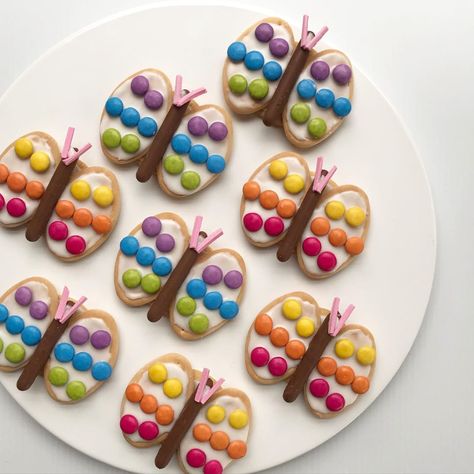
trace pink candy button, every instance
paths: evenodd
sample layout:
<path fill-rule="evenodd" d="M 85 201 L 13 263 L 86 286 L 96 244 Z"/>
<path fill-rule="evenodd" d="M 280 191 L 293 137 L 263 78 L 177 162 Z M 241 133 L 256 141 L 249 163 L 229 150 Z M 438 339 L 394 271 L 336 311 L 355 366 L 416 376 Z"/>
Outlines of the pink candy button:
<path fill-rule="evenodd" d="M 287 370 L 287 363 L 285 359 L 281 357 L 274 357 L 269 361 L 268 366 L 269 371 L 272 375 L 277 377 L 281 376 L 285 374 Z"/>
<path fill-rule="evenodd" d="M 258 367 L 262 367 L 266 365 L 268 363 L 270 356 L 268 350 L 263 347 L 257 347 L 252 350 L 251 355 L 251 360 L 253 364 L 254 365 Z"/>
<path fill-rule="evenodd" d="M 148 421 L 141 423 L 138 429 L 138 432 L 141 438 L 147 441 L 151 441 L 157 437 L 159 433 L 159 429 L 157 424 L 153 422 L 149 421 Z"/>
<path fill-rule="evenodd" d="M 85 248 L 86 248 L 86 244 L 85 239 L 80 236 L 76 235 L 72 235 L 74 236 L 69 237 L 66 242 L 66 248 L 69 253 L 73 255 L 78 255 L 84 252 Z"/>
<path fill-rule="evenodd" d="M 326 400 L 326 405 L 329 410 L 334 412 L 339 411 L 343 409 L 345 405 L 345 400 L 343 396 L 339 393 L 333 393 L 327 397 Z"/>
<path fill-rule="evenodd" d="M 187 452 L 186 458 L 187 462 L 191 467 L 196 468 L 203 467 L 206 462 L 206 454 L 200 449 L 192 449 Z"/>
<path fill-rule="evenodd" d="M 259 214 L 255 213 L 247 213 L 243 218 L 243 223 L 245 228 L 250 232 L 256 232 L 261 229 L 261 228 L 263 224 L 263 220 L 262 218 Z"/>
<path fill-rule="evenodd" d="M 270 217 L 265 221 L 264 228 L 267 234 L 271 236 L 277 236 L 281 234 L 282 233 L 284 229 L 284 225 L 283 220 L 279 217 Z"/>
<path fill-rule="evenodd" d="M 328 383 L 325 379 L 319 378 L 311 381 L 310 386 L 310 392 L 314 397 L 318 398 L 322 398 L 324 397 L 328 394 L 329 390 L 329 385 Z"/>
<path fill-rule="evenodd" d="M 61 241 L 66 239 L 68 235 L 68 227 L 64 222 L 60 221 L 53 221 L 49 226 L 48 230 L 48 234 L 50 238 L 56 241 Z"/>
<path fill-rule="evenodd" d="M 211 460 L 204 466 L 203 473 L 206 474 L 222 474 L 223 470 L 223 468 L 220 462 L 216 460 Z"/>
<path fill-rule="evenodd" d="M 122 417 L 120 421 L 120 427 L 123 433 L 128 434 L 132 434 L 136 432 L 138 428 L 138 421 L 135 416 L 128 414 L 123 416 Z"/>
<path fill-rule="evenodd" d="M 315 237 L 308 237 L 303 241 L 302 246 L 304 253 L 309 256 L 315 256 L 319 254 L 321 250 L 321 245 L 320 240 Z"/>
<path fill-rule="evenodd" d="M 8 201 L 8 202 L 6 206 L 7 212 L 13 217 L 20 217 L 24 215 L 26 211 L 26 205 L 24 201 L 20 198 L 13 198 Z"/>
<path fill-rule="evenodd" d="M 0 192 L 0 211 L 4 208 L 5 204 L 5 200 L 2 194 Z"/>
<path fill-rule="evenodd" d="M 337 263 L 337 259 L 333 252 L 326 251 L 321 253 L 320 253 L 317 258 L 317 264 L 319 268 L 323 271 L 327 271 L 327 272 L 331 271 L 335 268 Z"/>

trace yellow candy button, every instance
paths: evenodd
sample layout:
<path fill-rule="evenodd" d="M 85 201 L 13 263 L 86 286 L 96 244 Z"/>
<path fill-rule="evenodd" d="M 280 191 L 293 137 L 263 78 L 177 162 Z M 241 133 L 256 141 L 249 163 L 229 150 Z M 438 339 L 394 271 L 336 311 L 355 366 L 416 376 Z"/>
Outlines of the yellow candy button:
<path fill-rule="evenodd" d="M 315 324 L 313 320 L 307 317 L 302 317 L 297 321 L 296 326 L 296 330 L 298 335 L 302 337 L 309 337 L 313 335 L 315 331 Z"/>
<path fill-rule="evenodd" d="M 72 196 L 79 201 L 84 201 L 88 199 L 90 197 L 91 191 L 89 184 L 86 181 L 78 179 L 72 183 L 70 187 L 70 191 Z"/>
<path fill-rule="evenodd" d="M 183 388 L 182 384 L 179 380 L 175 378 L 171 378 L 171 379 L 166 380 L 163 385 L 163 391 L 166 396 L 170 398 L 176 398 L 180 396 L 183 390 Z"/>
<path fill-rule="evenodd" d="M 19 138 L 15 143 L 14 147 L 16 155 L 20 158 L 23 159 L 29 158 L 33 153 L 33 143 L 27 138 Z"/>
<path fill-rule="evenodd" d="M 114 195 L 113 194 L 112 189 L 106 186 L 100 186 L 93 190 L 93 199 L 99 207 L 107 207 L 111 205 L 114 199 Z"/>
<path fill-rule="evenodd" d="M 280 160 L 275 160 L 270 164 L 269 168 L 269 172 L 272 178 L 276 180 L 281 180 L 287 176 L 288 171 L 288 167 L 286 163 L 284 161 Z"/>
<path fill-rule="evenodd" d="M 212 405 L 214 406 L 209 407 L 206 414 L 207 419 L 212 423 L 217 424 L 223 421 L 225 417 L 225 410 L 222 406 L 216 405 Z"/>
<path fill-rule="evenodd" d="M 31 155 L 30 160 L 30 165 L 33 170 L 38 173 L 42 173 L 48 170 L 50 166 L 51 162 L 50 163 L 50 158 L 47 153 L 39 151 L 41 152 L 36 152 Z"/>
<path fill-rule="evenodd" d="M 295 320 L 299 318 L 301 316 L 302 312 L 302 307 L 300 302 L 294 299 L 288 299 L 283 303 L 282 308 L 282 312 L 286 319 Z"/>
<path fill-rule="evenodd" d="M 291 174 L 286 177 L 284 181 L 284 186 L 285 190 L 291 194 L 297 194 L 303 190 L 305 185 L 305 182 L 302 176 L 295 174 Z"/>
<path fill-rule="evenodd" d="M 335 347 L 335 352 L 338 357 L 342 359 L 346 359 L 352 356 L 354 352 L 354 344 L 348 339 L 341 339 L 336 342 Z"/>
<path fill-rule="evenodd" d="M 168 376 L 166 367 L 163 364 L 159 363 L 154 363 L 148 370 L 148 376 L 150 381 L 157 384 L 163 383 L 167 378 L 167 376 Z"/>
<path fill-rule="evenodd" d="M 230 414 L 229 419 L 229 424 L 235 429 L 241 429 L 248 425 L 248 415 L 245 411 L 240 409 L 236 409 Z"/>
<path fill-rule="evenodd" d="M 325 212 L 328 217 L 333 220 L 337 220 L 341 219 L 344 215 L 345 211 L 345 207 L 343 203 L 339 201 L 331 201 L 326 204 L 325 208 Z"/>
<path fill-rule="evenodd" d="M 376 352 L 374 348 L 369 346 L 364 346 L 360 348 L 359 348 L 356 356 L 359 363 L 363 365 L 371 365 L 375 360 Z"/>
<path fill-rule="evenodd" d="M 365 221 L 366 215 L 363 209 L 357 206 L 349 208 L 346 212 L 345 215 L 346 222 L 353 227 L 357 227 L 361 225 Z"/>

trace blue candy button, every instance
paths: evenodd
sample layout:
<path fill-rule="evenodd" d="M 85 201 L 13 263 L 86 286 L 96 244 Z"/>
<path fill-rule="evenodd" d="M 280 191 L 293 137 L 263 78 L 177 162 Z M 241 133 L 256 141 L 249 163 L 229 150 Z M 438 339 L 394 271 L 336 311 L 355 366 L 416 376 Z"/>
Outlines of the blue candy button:
<path fill-rule="evenodd" d="M 41 331 L 35 326 L 28 326 L 22 331 L 21 336 L 21 338 L 24 343 L 28 346 L 33 346 L 37 345 L 40 341 L 42 336 Z"/>
<path fill-rule="evenodd" d="M 91 356 L 89 353 L 85 352 L 78 352 L 74 357 L 72 361 L 72 364 L 75 369 L 79 371 L 86 371 L 90 369 L 92 365 L 93 361 Z"/>
<path fill-rule="evenodd" d="M 224 301 L 220 307 L 219 312 L 222 318 L 225 319 L 232 319 L 237 315 L 239 311 L 239 307 L 237 303 L 234 301 Z"/>
<path fill-rule="evenodd" d="M 203 301 L 205 307 L 210 310 L 214 310 L 218 309 L 221 305 L 223 301 L 223 298 L 220 292 L 214 291 L 206 294 Z"/>
<path fill-rule="evenodd" d="M 297 90 L 298 94 L 301 98 L 306 100 L 311 99 L 315 96 L 316 92 L 316 86 L 315 82 L 309 79 L 302 79 L 297 85 Z"/>
<path fill-rule="evenodd" d="M 331 107 L 333 105 L 335 96 L 334 95 L 334 94 L 331 90 L 327 89 L 320 89 L 316 94 L 316 104 L 322 108 L 326 109 Z"/>
<path fill-rule="evenodd" d="M 223 157 L 219 155 L 211 155 L 208 159 L 206 164 L 207 168 L 210 172 L 215 174 L 220 173 L 225 169 L 226 163 Z"/>
<path fill-rule="evenodd" d="M 190 159 L 195 163 L 200 164 L 202 164 L 206 162 L 208 158 L 209 154 L 208 150 L 205 146 L 200 144 L 196 144 L 191 147 L 189 154 Z"/>
<path fill-rule="evenodd" d="M 5 305 L 1 304 L 0 305 L 0 323 L 4 323 L 7 319 L 9 315 L 9 311 L 7 307 Z"/>
<path fill-rule="evenodd" d="M 156 122 L 153 118 L 149 117 L 143 117 L 138 123 L 138 127 L 137 127 L 139 134 L 140 134 L 145 137 L 151 137 L 155 135 L 158 129 L 157 123 Z"/>
<path fill-rule="evenodd" d="M 145 266 L 152 265 L 155 260 L 156 256 L 155 251 L 150 247 L 141 247 L 138 251 L 136 255 L 136 259 L 139 264 L 143 266 Z"/>
<path fill-rule="evenodd" d="M 102 361 L 93 364 L 91 372 L 94 379 L 98 381 L 102 381 L 106 380 L 111 377 L 112 372 L 112 368 L 109 363 Z"/>
<path fill-rule="evenodd" d="M 179 154 L 185 154 L 189 152 L 191 147 L 191 141 L 189 137 L 187 135 L 183 134 L 177 134 L 172 137 L 171 145 L 174 151 Z"/>
<path fill-rule="evenodd" d="M 20 334 L 23 330 L 25 326 L 23 319 L 19 316 L 13 315 L 15 316 L 9 316 L 6 321 L 5 325 L 8 332 L 13 335 Z"/>
<path fill-rule="evenodd" d="M 157 257 L 153 263 L 152 268 L 152 269 L 155 274 L 159 276 L 166 276 L 171 273 L 172 268 L 172 264 L 170 260 L 166 257 L 158 257 L 158 259 Z"/>
<path fill-rule="evenodd" d="M 342 117 L 344 117 L 348 115 L 351 111 L 351 104 L 350 100 L 344 97 L 340 97 L 335 100 L 333 105 L 333 109 L 336 115 Z"/>
<path fill-rule="evenodd" d="M 127 256 L 131 256 L 135 255 L 138 251 L 139 247 L 140 247 L 139 242 L 136 237 L 132 236 L 126 236 L 121 240 L 120 244 L 120 248 L 123 254 Z"/>
<path fill-rule="evenodd" d="M 246 53 L 246 46 L 241 42 L 234 42 L 228 47 L 227 51 L 227 55 L 229 59 L 233 62 L 240 62 L 245 59 Z"/>
<path fill-rule="evenodd" d="M 258 51 L 251 51 L 246 54 L 244 61 L 245 66 L 250 70 L 258 70 L 262 68 L 264 64 L 264 58 L 262 54 Z"/>
<path fill-rule="evenodd" d="M 108 115 L 112 117 L 116 117 L 120 116 L 123 110 L 123 103 L 121 99 L 117 97 L 111 97 L 107 100 L 105 108 Z"/>
<path fill-rule="evenodd" d="M 190 281 L 189 281 L 186 288 L 187 292 L 190 297 L 195 299 L 204 297 L 207 291 L 207 287 L 204 281 L 200 279 L 194 279 Z"/>
<path fill-rule="evenodd" d="M 140 120 L 140 115 L 138 111 L 134 108 L 132 107 L 128 107 L 123 110 L 120 116 L 122 122 L 125 126 L 129 127 L 133 127 L 137 126 Z"/>
<path fill-rule="evenodd" d="M 268 61 L 263 67 L 263 73 L 265 78 L 270 81 L 275 81 L 279 79 L 281 77 L 282 73 L 282 68 L 280 64 L 278 62 L 274 61 Z"/>
<path fill-rule="evenodd" d="M 71 344 L 67 343 L 61 343 L 56 346 L 54 350 L 54 354 L 56 358 L 59 362 L 69 362 L 74 359 L 75 352 L 74 348 Z"/>

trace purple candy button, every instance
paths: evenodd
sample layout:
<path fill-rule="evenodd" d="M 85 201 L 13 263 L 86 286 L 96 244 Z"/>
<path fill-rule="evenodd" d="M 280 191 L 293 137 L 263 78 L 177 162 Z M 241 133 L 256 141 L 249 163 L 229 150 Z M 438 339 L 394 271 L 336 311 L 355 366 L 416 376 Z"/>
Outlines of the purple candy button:
<path fill-rule="evenodd" d="M 197 136 L 202 136 L 206 134 L 208 130 L 208 124 L 206 120 L 202 117 L 198 116 L 194 116 L 196 117 L 191 118 L 188 123 L 188 130 L 192 135 Z"/>
<path fill-rule="evenodd" d="M 324 61 L 316 61 L 311 65 L 310 72 L 312 76 L 316 81 L 320 81 L 324 80 L 329 76 L 330 70 L 329 65 Z"/>
<path fill-rule="evenodd" d="M 158 235 L 161 231 L 162 226 L 161 221 L 157 218 L 153 216 L 152 216 L 145 218 L 142 224 L 142 230 L 145 235 L 149 237 L 154 237 Z"/>
<path fill-rule="evenodd" d="M 141 96 L 145 95 L 149 88 L 149 83 L 148 79 L 144 76 L 143 75 L 139 75 L 139 76 L 134 77 L 131 82 L 131 89 L 134 94 Z"/>
<path fill-rule="evenodd" d="M 87 328 L 78 324 L 71 329 L 69 333 L 69 337 L 72 343 L 78 345 L 82 345 L 86 343 L 89 339 L 89 332 Z"/>
<path fill-rule="evenodd" d="M 175 245 L 175 241 L 173 237 L 169 234 L 160 234 L 156 239 L 156 245 L 157 249 L 161 252 L 169 252 L 173 249 Z"/>
<path fill-rule="evenodd" d="M 270 41 L 269 45 L 270 51 L 272 55 L 279 58 L 283 57 L 288 53 L 289 49 L 289 45 L 287 41 L 285 39 L 281 38 L 275 38 Z"/>
<path fill-rule="evenodd" d="M 15 299 L 18 304 L 22 306 L 27 306 L 31 303 L 32 297 L 32 292 L 28 287 L 24 286 L 18 288 L 15 293 Z"/>
<path fill-rule="evenodd" d="M 351 68 L 346 64 L 339 64 L 333 69 L 332 74 L 334 79 L 337 83 L 341 85 L 345 85 L 350 81 L 352 74 Z"/>
<path fill-rule="evenodd" d="M 227 136 L 228 132 L 228 130 L 225 124 L 221 122 L 215 122 L 210 125 L 208 133 L 210 138 L 215 141 L 221 141 Z"/>
<path fill-rule="evenodd" d="M 222 280 L 223 274 L 221 268 L 215 265 L 209 265 L 203 270 L 202 277 L 204 281 L 204 282 L 210 285 L 214 285 L 218 284 Z"/>
<path fill-rule="evenodd" d="M 151 91 L 146 92 L 144 99 L 145 104 L 148 108 L 152 110 L 156 110 L 160 108 L 162 106 L 163 102 L 164 101 L 163 96 L 160 92 L 155 90 L 151 90 Z"/>
<path fill-rule="evenodd" d="M 109 346 L 111 342 L 112 339 L 110 333 L 104 330 L 98 330 L 93 333 L 91 337 L 91 343 L 94 348 L 99 349 L 103 349 Z"/>
<path fill-rule="evenodd" d="M 48 307 L 48 306 L 45 302 L 37 300 L 38 301 L 33 301 L 31 305 L 30 304 L 29 312 L 30 316 L 35 319 L 40 320 L 44 319 L 48 313 L 49 308 Z"/>
<path fill-rule="evenodd" d="M 272 26 L 270 24 L 266 23 L 262 23 L 257 26 L 257 27 L 255 31 L 255 36 L 259 42 L 268 42 L 272 39 L 274 34 L 274 30 Z"/>
<path fill-rule="evenodd" d="M 231 270 L 226 274 L 224 278 L 224 282 L 228 288 L 233 289 L 237 289 L 242 285 L 243 281 L 243 277 L 242 273 L 236 270 Z"/>

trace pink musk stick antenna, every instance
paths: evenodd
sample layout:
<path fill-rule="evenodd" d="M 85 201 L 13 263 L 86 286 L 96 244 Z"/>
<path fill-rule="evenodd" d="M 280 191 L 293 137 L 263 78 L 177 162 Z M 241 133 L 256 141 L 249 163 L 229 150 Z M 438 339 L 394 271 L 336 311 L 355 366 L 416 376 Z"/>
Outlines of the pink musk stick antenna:
<path fill-rule="evenodd" d="M 331 312 L 329 316 L 328 334 L 333 337 L 337 336 L 343 327 L 355 308 L 353 304 L 348 305 L 344 312 L 343 311 L 342 316 L 339 311 L 340 299 L 339 297 L 335 297 L 332 304 Z"/>
<path fill-rule="evenodd" d="M 179 107 L 181 107 L 185 104 L 190 102 L 194 99 L 208 92 L 205 87 L 200 87 L 192 91 L 185 93 L 185 95 L 181 95 L 183 94 L 182 84 L 183 80 L 181 75 L 176 75 L 175 86 L 173 100 L 173 104 Z"/>
<path fill-rule="evenodd" d="M 207 382 L 209 378 L 210 371 L 208 368 L 204 368 L 195 394 L 194 400 L 199 403 L 204 404 L 218 391 L 223 384 L 225 380 L 221 378 L 216 382 L 214 383 L 212 387 L 206 390 L 207 386 Z"/>
<path fill-rule="evenodd" d="M 308 26 L 309 16 L 305 14 L 303 17 L 301 39 L 301 47 L 306 50 L 311 50 L 323 37 L 329 30 L 327 26 L 324 26 L 316 35 L 308 31 Z"/>

